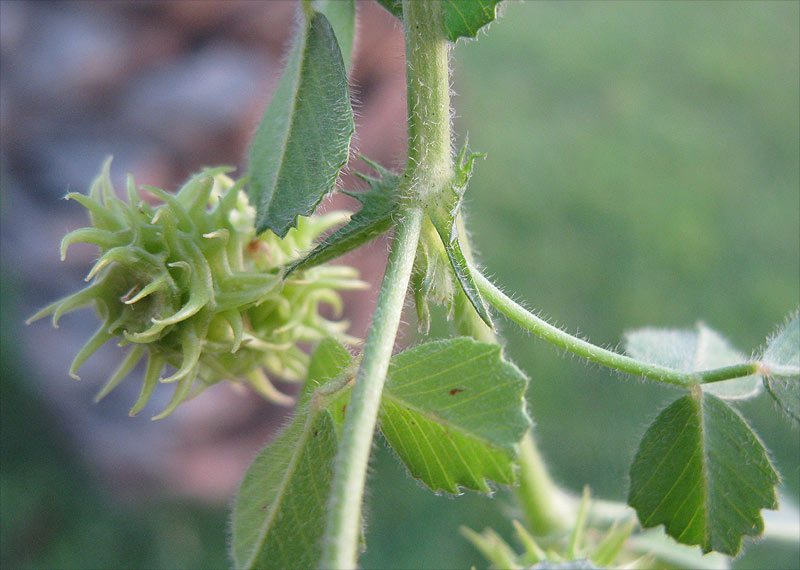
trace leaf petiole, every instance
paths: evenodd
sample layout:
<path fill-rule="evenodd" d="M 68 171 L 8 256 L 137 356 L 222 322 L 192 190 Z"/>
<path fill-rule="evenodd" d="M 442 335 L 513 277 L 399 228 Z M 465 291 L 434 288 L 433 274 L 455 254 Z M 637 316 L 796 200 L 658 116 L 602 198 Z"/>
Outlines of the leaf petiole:
<path fill-rule="evenodd" d="M 747 376 L 759 373 L 760 362 L 749 362 L 702 371 L 688 372 L 645 362 L 600 347 L 568 333 L 543 320 L 521 306 L 506 295 L 473 266 L 471 271 L 478 289 L 485 299 L 500 312 L 526 330 L 557 346 L 593 362 L 624 372 L 662 382 L 687 387 L 692 385 L 713 383 Z"/>

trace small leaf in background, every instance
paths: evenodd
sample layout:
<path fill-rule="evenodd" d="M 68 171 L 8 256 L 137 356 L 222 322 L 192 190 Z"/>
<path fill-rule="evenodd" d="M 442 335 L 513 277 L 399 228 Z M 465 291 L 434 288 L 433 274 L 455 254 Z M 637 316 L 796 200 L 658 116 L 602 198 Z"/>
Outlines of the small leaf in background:
<path fill-rule="evenodd" d="M 628 502 L 636 511 L 642 526 L 648 528 L 663 524 L 668 534 L 683 544 L 699 544 L 704 552 L 715 551 L 734 556 L 740 551 L 743 535 L 759 535 L 765 527 L 760 512 L 762 508 L 775 509 L 777 505 L 775 487 L 779 479 L 759 439 L 738 413 L 717 397 L 695 390 L 691 394 L 678 399 L 660 414 L 648 429 L 640 445 L 630 471 L 631 485 Z"/>
<path fill-rule="evenodd" d="M 444 0 L 444 26 L 446 34 L 449 40 L 455 42 L 459 37 L 470 38 L 475 38 L 479 29 L 496 19 L 497 6 L 501 0 Z M 403 21 L 402 0 L 377 0 L 381 5 L 396 17 Z"/>
<path fill-rule="evenodd" d="M 686 372 L 695 372 L 743 363 L 749 360 L 744 354 L 731 347 L 728 341 L 715 331 L 699 322 L 694 329 L 669 329 L 647 328 L 628 332 L 623 336 L 626 353 L 636 359 Z M 725 399 L 745 399 L 760 394 L 762 382 L 758 374 L 745 377 L 702 385 L 704 391 Z"/>
<path fill-rule="evenodd" d="M 517 444 L 530 427 L 531 422 L 525 410 L 523 396 L 528 380 L 517 367 L 502 358 L 501 347 L 465 338 L 457 338 L 426 343 L 398 354 L 391 361 L 381 406 L 379 425 L 384 435 L 413 476 L 420 479 L 433 490 L 459 493 L 459 487 L 489 492 L 488 479 L 507 485 L 514 481 L 513 463 Z"/>
<path fill-rule="evenodd" d="M 258 455 L 247 471 L 238 492 L 232 519 L 232 552 L 236 568 L 316 568 L 321 553 L 328 497 L 332 480 L 332 462 L 337 452 L 339 428 L 333 414 L 325 409 L 316 409 L 309 397 L 311 392 L 304 388 L 301 403 L 290 426 Z M 352 359 L 345 349 L 334 340 L 326 340 L 321 342 L 311 359 L 308 384 L 313 388 L 339 375 Z"/>
<path fill-rule="evenodd" d="M 259 126 L 251 147 L 249 165 L 251 202 L 256 206 L 256 226 L 259 234 L 268 229 L 283 238 L 296 221 L 297 215 L 310 215 L 325 195 L 333 190 L 340 171 L 347 161 L 354 124 L 345 70 L 338 44 L 327 18 L 318 11 L 305 20 L 297 36 L 282 77 Z"/>
<path fill-rule="evenodd" d="M 467 260 L 462 250 L 456 221 L 459 214 L 467 184 L 471 174 L 475 158 L 485 156 L 481 154 L 472 153 L 467 157 L 467 145 L 466 142 L 458 158 L 456 176 L 452 185 L 444 195 L 445 201 L 434 205 L 429 208 L 429 216 L 443 244 L 451 266 L 462 291 L 485 324 L 493 331 L 494 328 L 488 309 L 473 280 Z"/>
<path fill-rule="evenodd" d="M 348 252 L 381 235 L 392 227 L 394 216 L 399 206 L 400 198 L 396 190 L 401 177 L 373 162 L 361 157 L 380 174 L 380 179 L 358 174 L 371 186 L 367 192 L 344 192 L 350 196 L 358 200 L 362 205 L 359 211 L 352 216 L 349 222 L 331 234 L 302 259 L 287 270 L 287 274 L 297 269 L 312 267 L 326 262 Z"/>
<path fill-rule="evenodd" d="M 786 325 L 769 341 L 761 360 L 765 373 L 764 383 L 768 391 L 784 411 L 795 420 L 800 422 L 800 315 L 796 312 L 789 319 Z"/>
<path fill-rule="evenodd" d="M 351 71 L 354 40 L 355 36 L 356 9 L 354 0 L 314 0 L 312 4 L 313 8 L 326 16 L 333 29 L 339 45 L 344 65 L 347 72 Z"/>

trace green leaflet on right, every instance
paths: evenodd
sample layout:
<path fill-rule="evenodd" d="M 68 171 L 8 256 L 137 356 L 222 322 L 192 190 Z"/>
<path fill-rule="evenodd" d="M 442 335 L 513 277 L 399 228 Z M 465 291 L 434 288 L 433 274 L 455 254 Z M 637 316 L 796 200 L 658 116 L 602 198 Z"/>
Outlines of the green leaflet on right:
<path fill-rule="evenodd" d="M 764 525 L 760 512 L 762 508 L 777 509 L 775 487 L 779 479 L 759 439 L 738 413 L 717 397 L 697 390 L 677 400 L 660 414 L 648 429 L 640 445 L 630 471 L 631 483 L 628 502 L 636 511 L 642 526 L 648 528 L 663 524 L 667 533 L 681 543 L 700 546 L 704 552 L 715 551 L 734 556 L 740 551 L 743 535 L 755 536 L 763 531 Z"/>
<path fill-rule="evenodd" d="M 800 423 L 800 314 L 795 313 L 777 335 L 768 342 L 762 360 L 768 371 L 765 375 L 764 383 L 768 391 L 786 413 L 796 421 Z"/>
<path fill-rule="evenodd" d="M 515 478 L 513 465 L 517 444 L 530 427 L 531 422 L 525 410 L 523 396 L 528 380 L 517 367 L 502 358 L 501 348 L 497 345 L 478 342 L 468 338 L 456 338 L 426 343 L 396 355 L 391 362 L 381 405 L 379 423 L 382 432 L 413 476 L 421 480 L 434 491 L 459 492 L 459 487 L 489 492 L 488 479 L 505 484 L 512 484 Z"/>
<path fill-rule="evenodd" d="M 470 38 L 475 38 L 478 30 L 496 19 L 497 6 L 501 0 L 441 0 L 445 3 L 444 12 L 444 24 L 445 32 L 449 40 L 455 42 L 459 37 Z M 403 17 L 402 8 L 402 0 L 377 0 L 382 6 L 402 21 Z"/>

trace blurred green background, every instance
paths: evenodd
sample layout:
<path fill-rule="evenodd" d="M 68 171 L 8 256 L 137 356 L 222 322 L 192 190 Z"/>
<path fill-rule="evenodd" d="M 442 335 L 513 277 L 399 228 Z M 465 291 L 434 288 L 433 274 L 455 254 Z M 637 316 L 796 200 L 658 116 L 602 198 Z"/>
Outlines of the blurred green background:
<path fill-rule="evenodd" d="M 468 225 L 483 264 L 504 288 L 558 323 L 603 345 L 616 346 L 625 330 L 644 326 L 691 327 L 698 319 L 720 331 L 745 352 L 753 351 L 800 300 L 800 5 L 796 2 L 654 2 L 650 3 L 516 2 L 504 6 L 504 17 L 476 42 L 458 43 L 453 57 L 457 133 L 489 158 L 478 163 L 467 196 Z M 11 340 L 4 333 L 2 361 L 2 567 L 75 567 L 208 568 L 226 566 L 226 512 L 161 496 L 136 505 L 116 503 L 60 440 L 59 430 L 28 389 Z M 623 378 L 584 364 L 503 323 L 508 356 L 531 376 L 530 408 L 537 425 L 535 433 L 555 478 L 573 491 L 588 483 L 596 497 L 625 498 L 628 466 L 648 422 L 677 394 L 674 390 Z M 471 493 L 455 498 L 435 497 L 407 476 L 378 439 L 368 495 L 366 568 L 447 568 L 486 564 L 457 532 L 461 523 L 478 530 L 490 525 L 508 536 L 512 497 L 500 490 L 493 500 Z M 800 439 L 765 396 L 738 406 L 768 446 L 783 477 L 782 493 L 797 499 L 800 489 Z M 797 567 L 800 547 L 749 542 L 737 568 Z M 16 292 L 3 277 L 3 332 L 8 331 Z"/>

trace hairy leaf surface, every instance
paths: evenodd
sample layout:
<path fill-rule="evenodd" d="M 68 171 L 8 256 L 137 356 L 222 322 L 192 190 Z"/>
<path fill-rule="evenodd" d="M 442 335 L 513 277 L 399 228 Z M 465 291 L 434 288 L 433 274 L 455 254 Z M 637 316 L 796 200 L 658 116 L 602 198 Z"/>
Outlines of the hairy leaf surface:
<path fill-rule="evenodd" d="M 256 226 L 259 233 L 268 229 L 283 237 L 296 222 L 297 216 L 311 214 L 325 194 L 333 190 L 340 171 L 347 161 L 354 124 L 345 70 L 338 44 L 328 19 L 318 11 L 305 20 L 296 38 L 284 73 L 256 132 L 250 154 L 250 197 L 257 210 Z"/>
<path fill-rule="evenodd" d="M 731 347 L 728 341 L 719 334 L 702 323 L 698 323 L 694 329 L 668 329 L 648 328 L 627 332 L 624 338 L 626 352 L 631 356 L 643 361 L 688 372 L 700 371 L 743 363 L 749 360 L 744 354 Z M 745 377 L 702 385 L 704 391 L 725 399 L 745 399 L 760 394 L 762 382 L 758 374 Z"/>
<path fill-rule="evenodd" d="M 765 376 L 764 383 L 768 391 L 786 413 L 796 421 L 800 423 L 800 314 L 795 313 L 788 322 L 768 344 L 763 356 L 762 361 L 767 371 Z"/>
<path fill-rule="evenodd" d="M 232 553 L 237 568 L 311 568 L 317 565 L 321 552 L 321 540 L 324 532 L 327 502 L 333 475 L 332 462 L 338 447 L 339 427 L 333 413 L 325 409 L 317 409 L 310 397 L 313 388 L 335 378 L 353 360 L 345 349 L 334 340 L 325 340 L 320 343 L 312 358 L 309 368 L 309 390 L 304 390 L 300 405 L 290 426 L 258 455 L 247 471 L 238 492 L 232 520 Z"/>
<path fill-rule="evenodd" d="M 419 478 L 434 491 L 459 492 L 459 486 L 482 491 L 490 491 L 487 479 L 506 484 L 514 482 L 513 462 L 517 444 L 532 424 L 525 411 L 523 397 L 527 379 L 517 367 L 504 360 L 499 346 L 477 342 L 468 338 L 457 338 L 426 343 L 396 355 L 390 365 L 383 397 L 379 422 L 381 430 L 414 477 Z"/>
<path fill-rule="evenodd" d="M 339 45 L 345 69 L 349 72 L 351 68 L 355 33 L 356 10 L 354 0 L 314 0 L 313 5 L 315 9 L 325 15 L 334 31 Z"/>
<path fill-rule="evenodd" d="M 362 205 L 361 209 L 352 216 L 349 222 L 334 232 L 325 239 L 300 261 L 289 267 L 288 273 L 300 268 L 307 268 L 324 263 L 348 252 L 379 236 L 390 229 L 393 223 L 393 218 L 399 206 L 400 198 L 396 190 L 401 177 L 371 161 L 363 159 L 380 174 L 380 179 L 359 175 L 371 185 L 367 192 L 345 192 L 350 196 L 358 200 Z"/>
<path fill-rule="evenodd" d="M 501 0 L 442 0 L 444 4 L 444 26 L 446 35 L 450 41 L 455 42 L 459 37 L 470 38 L 475 38 L 479 29 L 496 19 L 497 6 Z M 402 0 L 377 0 L 380 4 L 396 17 L 403 21 Z"/>
<path fill-rule="evenodd" d="M 715 396 L 696 390 L 691 394 L 680 398 L 661 413 L 651 425 L 644 436 L 630 471 L 631 485 L 628 502 L 636 511 L 643 527 L 648 528 L 663 524 L 668 535 L 685 544 L 699 544 L 705 552 L 716 551 L 734 556 L 740 551 L 743 535 L 760 535 L 764 526 L 760 512 L 762 508 L 777 509 L 777 501 L 774 487 L 779 479 L 759 439 L 736 411 Z"/>

